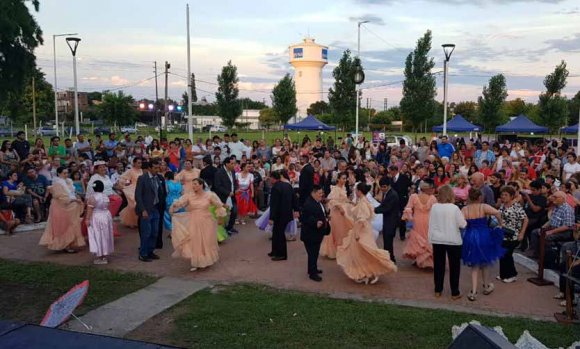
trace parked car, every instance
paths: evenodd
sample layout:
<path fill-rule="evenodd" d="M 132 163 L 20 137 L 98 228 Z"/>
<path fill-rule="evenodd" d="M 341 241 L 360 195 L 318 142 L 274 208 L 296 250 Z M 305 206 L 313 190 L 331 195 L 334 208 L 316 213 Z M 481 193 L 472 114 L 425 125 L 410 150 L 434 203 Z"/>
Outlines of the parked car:
<path fill-rule="evenodd" d="M 223 126 L 212 126 L 210 129 L 211 132 L 226 132 L 227 130 L 227 128 Z"/>
<path fill-rule="evenodd" d="M 111 133 L 111 132 L 110 128 L 106 127 L 98 127 L 94 129 L 94 134 L 97 135 L 107 135 Z"/>
<path fill-rule="evenodd" d="M 2 128 L 0 128 L 0 137 L 8 137 L 12 136 L 12 133 L 10 129 Z M 15 131 L 14 134 L 16 133 Z"/>
<path fill-rule="evenodd" d="M 121 127 L 120 129 L 122 133 L 128 133 L 133 134 L 137 133 L 137 129 L 135 127 L 129 126 L 123 126 L 125 127 Z"/>
<path fill-rule="evenodd" d="M 53 128 L 49 126 L 43 126 L 36 129 L 36 135 L 41 137 L 46 136 L 56 136 L 56 129 Z"/>
<path fill-rule="evenodd" d="M 148 127 L 150 126 L 146 124 L 141 122 L 137 122 L 135 125 L 136 129 L 138 127 Z"/>
<path fill-rule="evenodd" d="M 385 135 L 385 141 L 387 144 L 387 146 L 398 146 L 400 145 L 400 141 L 401 139 L 405 140 L 405 144 L 408 146 L 412 146 L 413 142 L 411 138 L 407 136 L 403 135 Z"/>

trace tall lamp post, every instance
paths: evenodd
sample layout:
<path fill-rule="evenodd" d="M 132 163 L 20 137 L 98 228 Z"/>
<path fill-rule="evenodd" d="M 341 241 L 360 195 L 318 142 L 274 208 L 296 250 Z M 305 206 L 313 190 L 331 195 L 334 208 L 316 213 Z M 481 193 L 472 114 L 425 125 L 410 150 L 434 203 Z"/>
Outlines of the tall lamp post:
<path fill-rule="evenodd" d="M 54 93 L 55 113 L 55 117 L 56 133 L 57 137 L 59 135 L 58 118 L 58 97 L 57 92 L 58 94 L 57 83 L 57 77 L 56 54 L 56 37 L 75 35 L 79 35 L 76 33 L 67 33 L 63 34 L 57 34 L 53 35 L 53 57 L 54 79 Z"/>
<path fill-rule="evenodd" d="M 444 44 L 442 45 L 444 52 L 445 56 L 444 67 L 444 116 L 443 131 L 443 135 L 447 135 L 447 112 L 448 106 L 447 101 L 448 79 L 447 80 L 448 68 L 448 63 L 453 52 L 455 48 L 455 44 Z"/>
<path fill-rule="evenodd" d="M 81 39 L 77 37 L 66 37 L 66 41 L 70 49 L 73 56 L 73 64 L 74 86 L 74 92 L 75 114 L 75 130 L 77 136 L 80 132 L 79 112 L 78 97 L 77 80 L 76 57 L 76 52 Z"/>
<path fill-rule="evenodd" d="M 357 41 L 357 53 L 358 63 L 355 74 L 354 81 L 356 85 L 355 92 L 356 90 L 356 100 L 355 123 L 355 145 L 358 144 L 359 130 L 359 109 L 360 103 L 359 98 L 360 90 L 360 86 L 364 81 L 365 76 L 361 65 L 360 54 L 360 33 L 361 25 L 370 22 L 369 20 L 357 21 L 358 32 Z"/>

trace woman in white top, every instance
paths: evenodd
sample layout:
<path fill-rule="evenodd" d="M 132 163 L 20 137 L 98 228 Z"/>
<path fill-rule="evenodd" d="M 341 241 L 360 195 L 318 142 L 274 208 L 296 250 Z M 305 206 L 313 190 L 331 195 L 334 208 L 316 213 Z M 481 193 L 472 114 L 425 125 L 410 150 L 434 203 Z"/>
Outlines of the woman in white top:
<path fill-rule="evenodd" d="M 568 162 L 564 165 L 563 170 L 563 182 L 566 182 L 571 176 L 577 172 L 580 172 L 580 165 L 577 161 L 577 155 L 573 153 L 568 153 L 567 158 Z"/>
<path fill-rule="evenodd" d="M 122 204 L 122 199 L 113 189 L 114 184 L 109 177 L 106 162 L 102 161 L 95 161 L 94 166 L 95 172 L 90 179 L 87 185 L 87 199 L 94 194 L 93 184 L 97 179 L 104 183 L 104 187 L 103 194 L 109 197 L 109 210 L 113 219 L 117 214 Z M 115 223 L 113 228 L 114 232 L 114 236 L 119 236 L 118 229 Z"/>
<path fill-rule="evenodd" d="M 432 206 L 429 219 L 429 231 L 428 233 L 429 241 L 433 246 L 434 279 L 435 287 L 435 297 L 441 297 L 445 277 L 446 259 L 449 260 L 451 299 L 456 300 L 462 296 L 459 290 L 459 282 L 461 265 L 462 243 L 462 238 L 460 229 L 466 227 L 467 223 L 459 208 L 454 204 L 455 198 L 452 188 L 448 185 L 443 185 L 438 190 L 438 202 Z"/>
<path fill-rule="evenodd" d="M 271 171 L 279 171 L 285 168 L 285 166 L 283 162 L 281 157 L 277 156 L 275 159 L 275 163 L 272 166 Z"/>

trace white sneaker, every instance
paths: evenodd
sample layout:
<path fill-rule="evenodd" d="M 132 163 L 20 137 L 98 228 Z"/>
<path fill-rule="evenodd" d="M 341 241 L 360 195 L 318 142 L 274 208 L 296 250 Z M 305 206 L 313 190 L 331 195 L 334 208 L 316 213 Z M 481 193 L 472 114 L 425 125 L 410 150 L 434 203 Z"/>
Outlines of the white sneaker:
<path fill-rule="evenodd" d="M 508 278 L 501 280 L 505 283 L 512 283 L 516 281 L 517 281 L 517 277 L 510 277 L 512 278 Z"/>

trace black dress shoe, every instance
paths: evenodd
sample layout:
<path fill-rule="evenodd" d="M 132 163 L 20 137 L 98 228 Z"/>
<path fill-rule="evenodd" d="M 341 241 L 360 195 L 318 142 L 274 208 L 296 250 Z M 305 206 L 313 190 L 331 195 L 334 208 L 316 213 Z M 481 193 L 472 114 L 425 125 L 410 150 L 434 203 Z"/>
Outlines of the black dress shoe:
<path fill-rule="evenodd" d="M 159 260 L 160 258 L 159 256 L 154 253 L 151 253 L 148 257 L 149 259 L 154 260 Z"/>
<path fill-rule="evenodd" d="M 405 236 L 401 236 L 400 239 L 401 241 L 405 241 L 406 239 L 406 237 Z"/>
<path fill-rule="evenodd" d="M 275 256 L 270 259 L 273 261 L 280 261 L 287 260 L 287 257 Z"/>
<path fill-rule="evenodd" d="M 267 254 L 269 257 L 273 257 L 273 253 L 271 252 Z"/>
<path fill-rule="evenodd" d="M 318 269 L 317 268 L 317 272 L 318 274 L 322 274 L 324 272 L 322 270 Z"/>
<path fill-rule="evenodd" d="M 236 234 L 240 232 L 234 228 L 233 228 L 228 231 L 231 232 L 229 233 Z"/>
<path fill-rule="evenodd" d="M 140 257 L 138 257 L 140 261 L 145 262 L 152 262 L 152 260 L 148 257 L 138 256 Z"/>
<path fill-rule="evenodd" d="M 322 278 L 317 274 L 313 274 L 309 275 L 309 278 L 314 281 L 318 282 L 322 281 Z"/>

